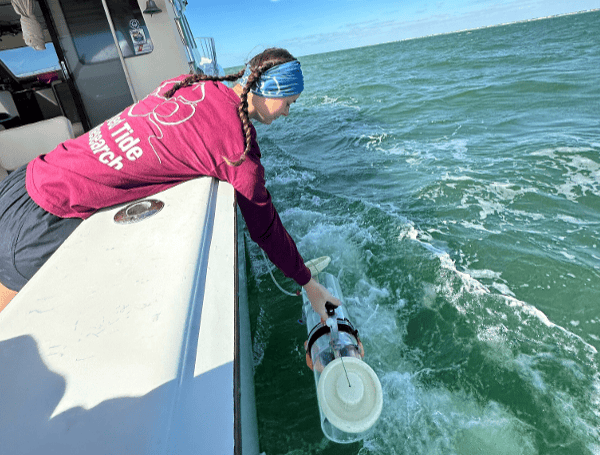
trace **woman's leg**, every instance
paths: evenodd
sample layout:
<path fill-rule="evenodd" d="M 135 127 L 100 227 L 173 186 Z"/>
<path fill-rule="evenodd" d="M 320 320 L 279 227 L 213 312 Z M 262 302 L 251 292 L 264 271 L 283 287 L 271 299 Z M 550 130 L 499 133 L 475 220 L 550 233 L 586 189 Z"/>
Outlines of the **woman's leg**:
<path fill-rule="evenodd" d="M 7 288 L 0 283 L 0 312 L 3 310 L 14 297 L 17 293 L 16 291 L 13 291 Z"/>
<path fill-rule="evenodd" d="M 4 308 L 49 258 L 82 221 L 81 219 L 65 218 L 60 218 L 44 210 L 32 200 L 26 190 L 26 167 L 24 166 L 12 173 L 0 183 L 0 284 L 0 311 Z"/>

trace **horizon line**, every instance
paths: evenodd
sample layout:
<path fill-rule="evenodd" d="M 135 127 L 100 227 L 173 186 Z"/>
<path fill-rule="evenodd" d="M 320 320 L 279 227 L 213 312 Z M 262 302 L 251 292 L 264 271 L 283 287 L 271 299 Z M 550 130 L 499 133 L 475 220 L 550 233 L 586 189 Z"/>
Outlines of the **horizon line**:
<path fill-rule="evenodd" d="M 358 49 L 375 46 L 394 43 L 416 40 L 420 39 L 454 34 L 504 26 L 537 21 L 561 17 L 595 12 L 599 12 L 600 8 L 595 8 L 593 9 L 576 11 L 574 12 L 557 14 L 553 15 L 520 20 L 477 27 L 446 32 L 437 33 L 415 37 L 406 38 L 361 46 L 346 48 L 342 48 L 335 50 L 309 54 L 300 55 L 299 57 L 307 57 L 343 51 L 347 50 Z M 231 67 L 240 66 L 242 65 L 236 65 Z"/>
<path fill-rule="evenodd" d="M 595 8 L 593 9 L 576 11 L 574 12 L 564 13 L 546 16 L 501 23 L 451 31 L 400 39 L 396 40 L 386 41 L 378 43 L 346 48 L 340 48 L 335 50 L 299 55 L 298 58 L 315 56 L 350 50 L 382 45 L 416 40 L 438 36 L 442 36 L 486 29 L 536 21 L 544 20 L 561 17 L 588 13 L 599 12 L 600 8 Z M 224 67 L 224 70 L 238 68 L 244 66 L 244 63 Z"/>

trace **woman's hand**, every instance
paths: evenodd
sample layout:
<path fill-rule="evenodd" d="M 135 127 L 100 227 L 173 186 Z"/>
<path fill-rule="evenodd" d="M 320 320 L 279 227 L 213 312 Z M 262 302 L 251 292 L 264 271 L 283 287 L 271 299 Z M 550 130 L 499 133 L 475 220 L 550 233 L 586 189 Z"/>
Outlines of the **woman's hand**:
<path fill-rule="evenodd" d="M 326 320 L 328 316 L 325 307 L 325 302 L 330 302 L 336 306 L 341 305 L 341 302 L 330 293 L 324 286 L 320 284 L 312 277 L 307 284 L 303 286 L 311 303 L 312 308 L 321 316 L 322 320 Z"/>

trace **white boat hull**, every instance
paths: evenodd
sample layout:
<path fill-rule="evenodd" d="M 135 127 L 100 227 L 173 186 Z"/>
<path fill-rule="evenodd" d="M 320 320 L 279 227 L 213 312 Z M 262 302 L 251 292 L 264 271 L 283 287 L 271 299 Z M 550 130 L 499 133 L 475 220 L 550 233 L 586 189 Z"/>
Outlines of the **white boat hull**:
<path fill-rule="evenodd" d="M 0 439 L 3 453 L 60 454 L 212 454 L 258 453 L 247 308 L 244 297 L 240 301 L 242 308 L 238 311 L 238 271 L 234 192 L 230 185 L 205 177 L 181 184 L 153 197 L 166 203 L 161 211 L 135 224 L 119 225 L 112 220 L 119 207 L 102 211 L 83 222 L 0 315 Z"/>

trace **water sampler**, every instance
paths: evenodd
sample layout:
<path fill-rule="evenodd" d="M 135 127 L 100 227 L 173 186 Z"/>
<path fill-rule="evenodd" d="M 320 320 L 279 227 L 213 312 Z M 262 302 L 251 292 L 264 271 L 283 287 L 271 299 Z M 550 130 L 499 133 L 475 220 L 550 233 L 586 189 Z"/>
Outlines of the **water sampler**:
<path fill-rule="evenodd" d="M 307 262 L 313 277 L 329 290 L 332 295 L 341 301 L 343 305 L 338 307 L 330 303 L 326 305 L 328 317 L 325 321 L 313 310 L 305 291 L 302 290 L 303 312 L 308 332 L 308 339 L 305 344 L 307 364 L 314 374 L 321 425 L 323 432 L 328 439 L 337 443 L 351 443 L 362 439 L 371 432 L 381 413 L 383 400 L 381 384 L 376 374 L 370 366 L 363 361 L 364 350 L 357 331 L 348 318 L 344 306 L 343 296 L 337 278 L 330 274 L 322 271 L 330 262 L 330 258 L 324 257 Z"/>

